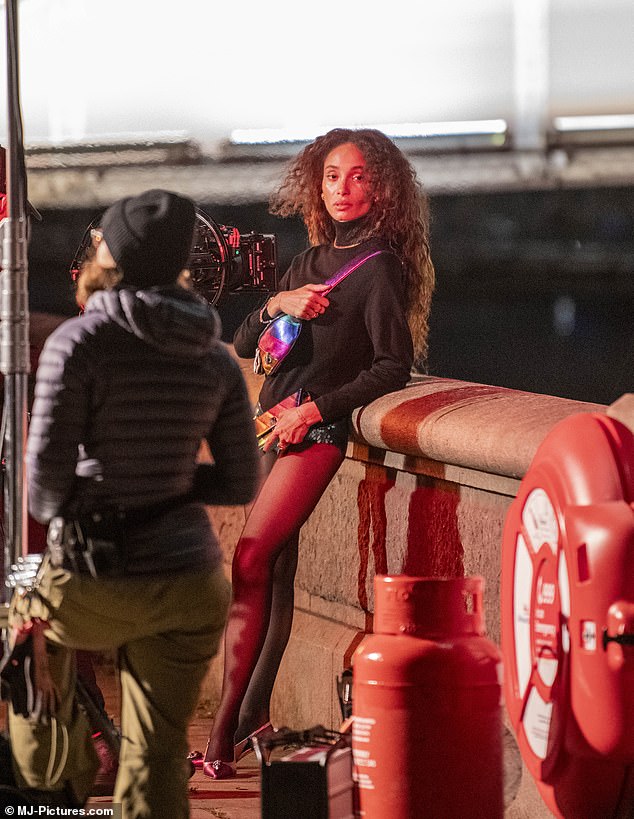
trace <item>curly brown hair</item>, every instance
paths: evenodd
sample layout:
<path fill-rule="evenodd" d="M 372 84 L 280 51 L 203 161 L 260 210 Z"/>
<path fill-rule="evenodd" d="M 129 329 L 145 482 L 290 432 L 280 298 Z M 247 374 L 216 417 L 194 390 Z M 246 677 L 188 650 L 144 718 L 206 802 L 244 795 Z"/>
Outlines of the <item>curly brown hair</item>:
<path fill-rule="evenodd" d="M 407 316 L 414 343 L 416 366 L 423 369 L 427 354 L 428 321 L 435 278 L 429 243 L 429 200 L 416 176 L 415 170 L 401 151 L 385 134 L 375 129 L 354 129 L 336 128 L 317 138 L 300 152 L 291 163 L 281 184 L 270 200 L 270 213 L 284 217 L 299 215 L 304 222 L 312 245 L 332 243 L 335 236 L 335 227 L 321 197 L 324 160 L 334 148 L 351 142 L 361 151 L 365 159 L 370 195 L 374 201 L 370 213 L 375 218 L 367 236 L 381 236 L 399 257 L 406 273 L 407 287 Z"/>

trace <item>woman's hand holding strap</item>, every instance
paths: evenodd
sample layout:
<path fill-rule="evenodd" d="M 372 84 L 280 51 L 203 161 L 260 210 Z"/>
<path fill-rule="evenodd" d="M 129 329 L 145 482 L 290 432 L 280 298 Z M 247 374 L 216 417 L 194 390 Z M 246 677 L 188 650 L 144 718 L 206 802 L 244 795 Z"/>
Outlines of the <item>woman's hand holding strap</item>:
<path fill-rule="evenodd" d="M 274 318 L 280 313 L 285 313 L 296 318 L 307 320 L 311 320 L 322 314 L 329 305 L 329 300 L 322 293 L 329 290 L 328 285 L 318 284 L 308 284 L 294 290 L 280 292 L 271 297 L 265 305 L 262 312 Z"/>
<path fill-rule="evenodd" d="M 302 443 L 310 426 L 323 420 L 320 412 L 316 404 L 311 401 L 297 407 L 285 410 L 280 413 L 277 423 L 263 451 L 267 451 L 277 444 L 282 451 L 290 444 Z"/>

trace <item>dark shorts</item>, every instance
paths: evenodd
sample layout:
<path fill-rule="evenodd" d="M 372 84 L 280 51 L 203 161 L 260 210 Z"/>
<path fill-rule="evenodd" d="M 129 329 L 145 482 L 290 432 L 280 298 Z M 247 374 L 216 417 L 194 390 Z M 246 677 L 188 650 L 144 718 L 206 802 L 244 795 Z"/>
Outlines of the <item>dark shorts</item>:
<path fill-rule="evenodd" d="M 310 427 L 304 439 L 300 444 L 292 445 L 288 448 L 299 452 L 308 446 L 317 443 L 325 443 L 337 446 L 345 456 L 348 442 L 348 423 L 347 419 L 341 419 L 330 423 L 319 423 Z"/>

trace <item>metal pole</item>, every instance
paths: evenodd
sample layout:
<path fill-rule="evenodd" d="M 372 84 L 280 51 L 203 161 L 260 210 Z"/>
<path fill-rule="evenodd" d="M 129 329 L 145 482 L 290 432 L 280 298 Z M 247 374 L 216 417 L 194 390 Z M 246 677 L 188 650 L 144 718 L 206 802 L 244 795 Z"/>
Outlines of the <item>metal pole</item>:
<path fill-rule="evenodd" d="M 518 151 L 543 151 L 546 146 L 546 128 L 548 109 L 550 73 L 549 58 L 549 34 L 550 0 L 514 0 L 514 46 L 515 92 L 514 145 Z"/>
<path fill-rule="evenodd" d="M 17 0 L 5 0 L 6 14 L 8 129 L 7 162 L 7 217 L 3 222 L 2 269 L 0 277 L 0 371 L 4 377 L 4 430 L 3 453 L 5 465 L 4 498 L 4 520 L 5 532 L 4 555 L 4 578 L 9 573 L 11 564 L 28 551 L 26 478 L 24 462 L 27 426 L 29 355 L 29 325 L 27 275 L 28 271 L 27 254 L 28 236 L 26 182 L 19 90 Z M 1 594 L 3 603 L 8 598 L 7 589 L 3 582 Z"/>

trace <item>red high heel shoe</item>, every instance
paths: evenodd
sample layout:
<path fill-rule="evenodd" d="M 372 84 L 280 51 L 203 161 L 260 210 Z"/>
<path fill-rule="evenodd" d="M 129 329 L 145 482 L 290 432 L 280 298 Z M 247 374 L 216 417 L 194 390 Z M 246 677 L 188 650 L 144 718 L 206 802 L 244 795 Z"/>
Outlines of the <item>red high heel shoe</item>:
<path fill-rule="evenodd" d="M 219 759 L 212 761 L 204 761 L 202 767 L 204 775 L 213 779 L 216 780 L 230 779 L 236 776 L 236 762 L 225 762 Z"/>
<path fill-rule="evenodd" d="M 235 777 L 236 773 L 236 763 L 245 756 L 254 750 L 252 741 L 254 737 L 258 736 L 273 728 L 269 721 L 241 740 L 234 745 L 234 761 L 229 762 L 218 759 L 211 761 L 205 759 L 207 750 L 204 755 L 198 751 L 191 752 L 188 756 L 188 758 L 197 770 L 202 769 L 204 775 L 214 779 L 227 779 Z"/>
<path fill-rule="evenodd" d="M 188 754 L 187 759 L 196 770 L 202 769 L 203 764 L 204 760 L 204 754 L 199 751 L 193 751 Z"/>
<path fill-rule="evenodd" d="M 248 754 L 254 751 L 253 740 L 256 737 L 272 729 L 272 725 L 270 721 L 268 721 L 250 734 L 244 739 L 234 745 L 234 760 L 238 761 Z"/>

